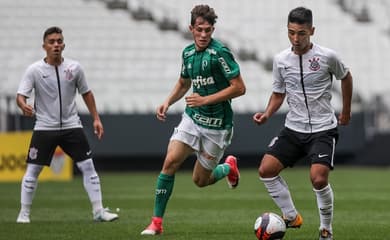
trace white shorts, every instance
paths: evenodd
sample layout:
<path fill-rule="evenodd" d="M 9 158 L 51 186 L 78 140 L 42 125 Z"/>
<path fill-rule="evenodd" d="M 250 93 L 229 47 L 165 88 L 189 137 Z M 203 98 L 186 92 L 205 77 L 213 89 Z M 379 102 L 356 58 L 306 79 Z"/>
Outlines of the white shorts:
<path fill-rule="evenodd" d="M 184 143 L 188 145 L 195 150 L 197 158 L 201 165 L 205 168 L 209 170 L 213 170 L 218 164 L 221 158 L 223 157 L 225 149 L 230 145 L 233 134 L 233 128 L 228 130 L 217 130 L 204 128 L 194 123 L 192 119 L 185 113 L 182 115 L 182 119 L 178 126 L 175 128 L 170 140 L 176 140 Z M 206 156 L 211 156 L 211 158 Z"/>

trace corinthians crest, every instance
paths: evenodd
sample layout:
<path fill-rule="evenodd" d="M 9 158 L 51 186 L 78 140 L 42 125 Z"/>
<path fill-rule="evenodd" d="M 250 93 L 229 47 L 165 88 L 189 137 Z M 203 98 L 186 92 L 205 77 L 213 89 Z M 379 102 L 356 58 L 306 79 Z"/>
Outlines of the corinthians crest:
<path fill-rule="evenodd" d="M 317 71 L 320 69 L 320 65 L 319 62 L 320 58 L 318 57 L 314 57 L 311 59 L 309 59 L 310 64 L 309 67 L 312 71 Z"/>

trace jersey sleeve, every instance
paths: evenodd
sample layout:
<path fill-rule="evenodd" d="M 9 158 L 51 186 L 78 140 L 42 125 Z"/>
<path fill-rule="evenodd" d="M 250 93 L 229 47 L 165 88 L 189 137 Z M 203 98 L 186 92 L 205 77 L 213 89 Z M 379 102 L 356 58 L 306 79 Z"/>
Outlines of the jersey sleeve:
<path fill-rule="evenodd" d="M 225 48 L 222 48 L 218 53 L 218 65 L 221 71 L 225 77 L 226 79 L 230 80 L 236 77 L 240 74 L 240 69 L 238 64 L 235 60 L 232 54 L 229 49 Z"/>
<path fill-rule="evenodd" d="M 272 74 L 273 78 L 273 85 L 272 83 L 273 88 L 273 92 L 280 93 L 285 93 L 286 88 L 285 83 L 282 76 L 281 71 L 283 67 L 279 62 L 277 57 L 275 57 L 273 61 L 273 70 Z"/>
<path fill-rule="evenodd" d="M 90 91 L 90 89 L 87 83 L 84 71 L 81 66 L 82 65 L 77 64 L 76 71 L 76 82 L 78 91 L 81 95 Z"/>
<path fill-rule="evenodd" d="M 344 64 L 341 60 L 339 56 L 333 51 L 331 51 L 329 55 L 328 63 L 329 65 L 330 71 L 333 75 L 334 73 L 335 78 L 339 80 L 344 78 L 347 74 L 349 71 L 349 70 Z"/>
<path fill-rule="evenodd" d="M 17 92 L 17 94 L 19 94 L 29 98 L 30 96 L 31 98 L 31 94 L 34 87 L 34 81 L 36 73 L 35 73 L 33 65 L 30 65 L 26 70 L 20 82 Z"/>

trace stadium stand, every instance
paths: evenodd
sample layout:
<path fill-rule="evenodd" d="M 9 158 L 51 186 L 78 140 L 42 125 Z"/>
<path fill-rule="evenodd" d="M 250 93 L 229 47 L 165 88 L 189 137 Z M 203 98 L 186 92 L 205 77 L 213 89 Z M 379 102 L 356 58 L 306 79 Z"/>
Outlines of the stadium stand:
<path fill-rule="evenodd" d="M 188 36 L 189 12 L 194 5 L 200 3 L 210 3 L 216 10 L 219 16 L 215 37 L 226 43 L 237 56 L 248 88 L 247 94 L 232 103 L 237 112 L 246 113 L 263 109 L 268 101 L 272 81 L 270 65 L 273 55 L 288 46 L 286 27 L 286 16 L 289 10 L 302 4 L 313 9 L 316 31 L 313 41 L 337 50 L 350 67 L 355 80 L 355 92 L 354 101 L 358 104 L 386 95 L 390 87 L 386 66 L 390 59 L 387 53 L 390 47 L 389 37 L 383 31 L 383 20 L 377 20 L 374 15 L 372 21 L 363 23 L 356 21 L 343 11 L 336 0 L 313 1 L 295 0 L 283 0 L 263 1 L 245 0 L 228 2 L 221 0 L 207 1 L 183 0 L 108 0 L 104 1 L 82 0 L 55 1 L 49 0 L 1 0 L 0 5 L 0 30 L 3 34 L 0 40 L 0 69 L 2 76 L 0 87 L 2 95 L 14 95 L 21 77 L 27 65 L 42 57 L 44 52 L 40 50 L 42 33 L 48 26 L 57 25 L 63 28 L 68 51 L 63 52 L 66 57 L 77 59 L 85 68 L 89 84 L 96 94 L 98 108 L 104 113 L 151 113 L 169 92 L 179 75 L 181 50 L 191 41 Z M 367 5 L 368 13 L 382 7 L 377 1 L 368 1 Z M 182 101 L 172 107 L 171 112 L 181 111 L 184 105 Z M 340 96 L 336 95 L 334 101 L 336 109 L 340 108 Z M 81 112 L 87 111 L 83 104 L 79 104 Z M 335 84 L 335 93 L 340 92 L 339 84 Z M 388 19 L 384 13 L 378 15 Z M 386 97 L 381 97 L 386 104 Z"/>

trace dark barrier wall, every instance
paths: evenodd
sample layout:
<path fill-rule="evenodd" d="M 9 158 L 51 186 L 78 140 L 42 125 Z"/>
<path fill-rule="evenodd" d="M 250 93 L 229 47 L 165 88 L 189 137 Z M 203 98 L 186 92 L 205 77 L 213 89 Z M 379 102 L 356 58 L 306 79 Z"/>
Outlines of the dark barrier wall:
<path fill-rule="evenodd" d="M 105 128 L 105 134 L 102 141 L 98 141 L 93 134 L 92 121 L 89 115 L 81 115 L 82 121 L 93 150 L 95 160 L 101 168 L 127 168 L 126 165 L 129 164 L 128 168 L 159 168 L 163 160 L 169 138 L 174 128 L 179 122 L 181 118 L 181 114 L 168 115 L 166 122 L 159 122 L 154 115 L 134 115 L 102 115 L 101 118 Z M 257 165 L 268 144 L 284 125 L 284 114 L 276 114 L 265 124 L 261 126 L 256 125 L 252 120 L 252 114 L 236 114 L 235 121 L 234 137 L 231 146 L 227 149 L 226 154 L 234 154 L 242 158 L 242 163 L 244 166 L 246 161 L 252 161 L 246 165 L 252 166 Z M 363 113 L 354 113 L 350 126 L 339 126 L 340 137 L 336 150 L 337 161 L 346 163 L 355 161 L 356 156 L 367 146 L 367 140 L 365 132 L 365 118 Z M 28 118 L 18 116 L 18 125 L 23 129 L 32 129 L 34 123 Z"/>

